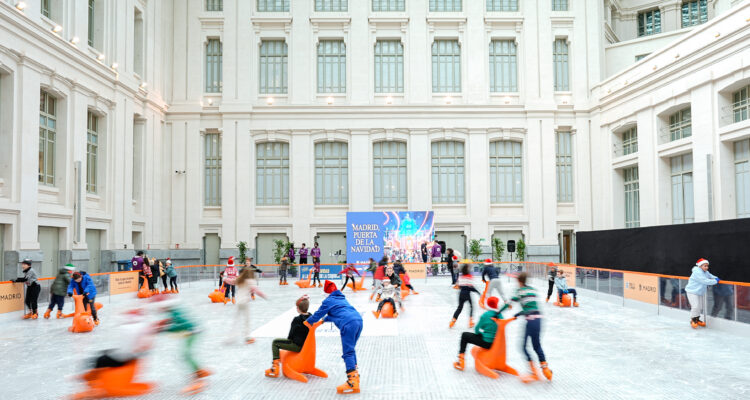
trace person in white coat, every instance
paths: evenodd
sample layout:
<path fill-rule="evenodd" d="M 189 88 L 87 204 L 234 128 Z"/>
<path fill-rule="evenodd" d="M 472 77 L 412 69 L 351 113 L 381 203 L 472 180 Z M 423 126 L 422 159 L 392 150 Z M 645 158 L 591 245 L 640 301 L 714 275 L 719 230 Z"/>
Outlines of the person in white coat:
<path fill-rule="evenodd" d="M 698 326 L 705 327 L 706 323 L 700 320 L 700 316 L 703 311 L 703 306 L 708 285 L 715 285 L 721 280 L 708 272 L 709 264 L 708 260 L 701 258 L 692 269 L 692 272 L 685 290 L 691 307 L 691 325 L 695 330 Z"/>

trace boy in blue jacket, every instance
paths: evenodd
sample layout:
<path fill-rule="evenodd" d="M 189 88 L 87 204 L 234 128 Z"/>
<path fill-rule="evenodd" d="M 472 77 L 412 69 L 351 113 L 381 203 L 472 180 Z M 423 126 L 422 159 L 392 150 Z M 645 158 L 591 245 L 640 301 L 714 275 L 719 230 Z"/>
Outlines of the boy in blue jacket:
<path fill-rule="evenodd" d="M 337 288 L 333 282 L 326 280 L 324 284 L 324 292 L 329 294 L 316 312 L 305 321 L 305 324 L 311 326 L 325 317 L 330 321 L 333 322 L 340 331 L 341 337 L 343 354 L 342 356 L 346 365 L 347 379 L 346 383 L 337 387 L 337 392 L 341 394 L 346 393 L 360 393 L 360 378 L 357 369 L 357 362 L 355 348 L 357 342 L 361 334 L 363 326 L 363 321 L 358 311 L 350 305 L 343 294 Z"/>
<path fill-rule="evenodd" d="M 83 299 L 84 309 L 90 308 L 92 317 L 94 320 L 95 325 L 99 325 L 99 321 L 95 304 L 95 299 L 97 291 L 92 279 L 86 272 L 83 271 L 79 272 L 75 272 L 73 275 L 67 290 L 68 296 L 72 296 L 75 289 L 77 294 L 84 295 Z"/>

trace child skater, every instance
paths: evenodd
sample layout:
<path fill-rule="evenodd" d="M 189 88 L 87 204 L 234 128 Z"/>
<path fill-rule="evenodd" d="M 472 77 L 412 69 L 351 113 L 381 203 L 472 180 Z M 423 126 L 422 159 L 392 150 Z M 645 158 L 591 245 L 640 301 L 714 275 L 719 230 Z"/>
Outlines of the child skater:
<path fill-rule="evenodd" d="M 718 284 L 720 279 L 708 272 L 709 266 L 708 260 L 701 258 L 692 269 L 691 275 L 685 289 L 691 309 L 691 326 L 696 330 L 698 326 L 705 327 L 706 323 L 700 320 L 700 316 L 703 310 L 703 304 L 708 286 Z"/>
<path fill-rule="evenodd" d="M 468 332 L 463 332 L 461 337 L 458 357 L 458 361 L 453 364 L 456 369 L 463 371 L 465 366 L 465 353 L 468 344 L 473 344 L 482 348 L 487 349 L 491 348 L 494 341 L 497 330 L 497 325 L 493 318 L 502 319 L 502 315 L 498 308 L 499 299 L 496 297 L 491 297 L 486 300 L 487 311 L 483 313 L 474 329 L 474 333 Z"/>
<path fill-rule="evenodd" d="M 524 383 L 529 383 L 540 379 L 531 356 L 526 347 L 530 337 L 532 346 L 538 357 L 543 374 L 548 380 L 552 380 L 552 373 L 547 364 L 543 350 L 541 346 L 540 337 L 542 317 L 538 305 L 536 292 L 533 287 L 527 285 L 527 274 L 524 271 L 517 276 L 519 286 L 511 300 L 520 304 L 523 309 L 514 316 L 519 317 L 524 317 L 526 320 L 526 325 L 522 349 L 529 363 L 530 371 L 530 375 L 520 377 Z M 510 304 L 505 304 L 500 312 L 510 308 Z"/>
<path fill-rule="evenodd" d="M 394 273 L 399 277 L 403 274 L 403 282 L 406 287 L 415 294 L 419 294 L 413 287 L 410 283 L 410 278 L 407 272 L 403 266 L 402 261 L 399 257 L 393 264 Z"/>
<path fill-rule="evenodd" d="M 473 284 L 473 278 L 470 269 L 469 260 L 463 260 L 464 263 L 461 268 L 461 275 L 458 280 L 458 285 L 460 289 L 458 300 L 458 306 L 449 325 L 450 329 L 455 325 L 456 321 L 463 309 L 464 303 L 468 302 L 470 307 L 469 328 L 474 327 L 473 316 L 473 303 L 471 297 L 471 293 L 474 292 L 480 295 L 480 294 Z"/>
<path fill-rule="evenodd" d="M 272 341 L 272 368 L 265 370 L 265 376 L 275 378 L 279 376 L 280 368 L 280 350 L 285 350 L 295 352 L 300 352 L 310 329 L 303 323 L 312 315 L 308 312 L 309 304 L 309 299 L 308 295 L 304 295 L 295 301 L 298 314 L 292 321 L 287 338 L 277 338 Z"/>
<path fill-rule="evenodd" d="M 173 293 L 179 293 L 177 282 L 177 277 L 178 275 L 174 267 L 170 258 L 167 258 L 166 263 L 166 269 L 165 271 L 166 275 L 169 279 L 171 291 Z"/>
<path fill-rule="evenodd" d="M 548 275 L 548 288 L 546 300 L 545 302 L 548 302 L 552 294 L 554 286 L 555 286 L 555 281 L 557 274 L 557 267 L 552 264 L 549 264 L 549 268 L 547 273 Z"/>
<path fill-rule="evenodd" d="M 310 326 L 325 317 L 327 321 L 333 322 L 340 332 L 341 336 L 343 354 L 342 357 L 345 361 L 347 377 L 347 382 L 337 387 L 337 392 L 341 394 L 346 393 L 360 393 L 360 378 L 357 368 L 357 361 L 355 348 L 363 327 L 363 321 L 358 311 L 348 303 L 344 295 L 338 290 L 333 282 L 326 280 L 324 284 L 324 292 L 329 295 L 322 303 L 319 309 L 304 322 Z"/>
<path fill-rule="evenodd" d="M 287 285 L 287 272 L 289 264 L 288 258 L 286 257 L 282 257 L 280 261 L 279 272 L 279 285 Z"/>
<path fill-rule="evenodd" d="M 91 315 L 94 320 L 95 325 L 99 325 L 99 321 L 95 304 L 95 298 L 97 294 L 97 290 L 90 276 L 86 272 L 82 271 L 73 273 L 72 278 L 67 289 L 68 296 L 72 296 L 74 291 L 78 294 L 84 296 L 83 299 L 84 310 L 90 309 Z"/>
<path fill-rule="evenodd" d="M 558 299 L 558 303 L 561 304 L 562 300 L 564 294 L 572 293 L 573 297 L 573 305 L 578 308 L 579 304 L 577 301 L 577 290 L 568 287 L 566 279 L 563 274 L 563 270 L 559 269 L 557 271 L 557 275 L 555 279 L 555 284 L 557 288 Z"/>
<path fill-rule="evenodd" d="M 50 318 L 50 315 L 56 304 L 58 308 L 56 318 L 62 318 L 62 312 L 67 291 L 67 287 L 69 286 L 71 278 L 70 277 L 71 273 L 76 269 L 72 264 L 67 264 L 66 266 L 60 269 L 51 287 L 50 300 L 47 311 L 45 312 L 44 317 L 46 319 Z"/>
<path fill-rule="evenodd" d="M 155 261 L 158 265 L 159 271 L 159 275 L 161 279 L 164 289 L 163 288 L 164 293 L 167 293 L 169 288 L 167 283 L 168 277 L 166 273 L 166 269 L 164 263 L 160 260 Z"/>
<path fill-rule="evenodd" d="M 375 301 L 379 302 L 381 297 L 382 285 L 382 280 L 386 277 L 385 272 L 387 265 L 387 258 L 385 255 L 382 260 L 374 267 L 373 278 L 373 291 L 370 297 L 370 301 L 377 294 Z M 375 262 L 371 257 L 371 265 Z"/>
<path fill-rule="evenodd" d="M 32 267 L 32 262 L 29 258 L 22 261 L 24 276 L 16 279 L 10 282 L 24 283 L 26 287 L 25 305 L 29 308 L 29 312 L 23 316 L 23 319 L 37 319 L 38 315 L 37 310 L 38 306 L 37 302 L 41 287 L 37 282 L 38 276 L 36 272 Z"/>
<path fill-rule="evenodd" d="M 267 299 L 266 295 L 258 289 L 254 269 L 245 266 L 239 275 L 236 282 L 237 286 L 237 294 L 238 306 L 237 311 L 238 317 L 235 321 L 240 323 L 242 328 L 241 333 L 246 344 L 251 344 L 255 342 L 254 338 L 250 337 L 250 326 L 249 305 L 252 298 L 257 295 L 264 299 Z"/>
<path fill-rule="evenodd" d="M 353 264 L 348 264 L 347 268 L 344 269 L 337 274 L 344 274 L 345 276 L 345 280 L 341 290 L 342 292 L 347 286 L 347 284 L 351 278 L 351 280 L 353 287 L 353 291 L 356 292 L 356 283 L 354 278 L 353 275 L 355 272 L 358 276 L 362 276 L 354 266 Z"/>
<path fill-rule="evenodd" d="M 491 259 L 486 259 L 484 263 L 484 268 L 482 274 L 482 281 L 485 282 L 485 276 L 489 282 L 487 289 L 487 295 L 491 295 L 493 291 L 497 291 L 505 304 L 508 300 L 506 296 L 504 295 L 501 282 L 499 278 L 499 271 L 494 265 Z"/>
<path fill-rule="evenodd" d="M 225 292 L 224 305 L 230 301 L 230 290 L 231 292 L 231 302 L 235 305 L 235 292 L 236 290 L 235 285 L 237 278 L 238 274 L 238 270 L 234 264 L 234 257 L 230 256 L 228 260 L 227 266 L 224 271 L 224 278 Z"/>
<path fill-rule="evenodd" d="M 312 286 L 314 287 L 316 286 L 315 282 L 317 281 L 317 287 L 322 287 L 321 281 L 319 276 L 321 267 L 320 266 L 320 261 L 319 257 L 313 257 L 313 271 L 314 273 L 312 282 Z"/>
<path fill-rule="evenodd" d="M 403 310 L 402 303 L 399 295 L 396 293 L 401 290 L 399 288 L 391 284 L 390 280 L 386 278 L 382 280 L 382 299 L 379 304 L 377 310 L 378 311 L 372 311 L 376 318 L 379 318 L 383 307 L 386 303 L 390 303 L 394 311 L 393 316 L 395 319 L 398 315 L 398 314 L 394 298 L 395 297 L 398 301 L 399 308 Z"/>

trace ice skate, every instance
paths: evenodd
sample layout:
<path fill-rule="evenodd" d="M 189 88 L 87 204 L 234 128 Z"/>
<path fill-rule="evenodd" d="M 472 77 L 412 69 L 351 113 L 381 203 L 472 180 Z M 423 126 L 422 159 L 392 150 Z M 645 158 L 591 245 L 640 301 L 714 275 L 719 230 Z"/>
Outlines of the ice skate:
<path fill-rule="evenodd" d="M 47 319 L 51 318 L 50 317 L 51 311 L 50 309 L 47 309 L 44 314 L 44 318 Z"/>
<path fill-rule="evenodd" d="M 354 369 L 354 371 L 347 373 L 347 382 L 337 387 L 337 393 L 341 394 L 358 393 L 360 392 L 360 381 L 358 371 Z"/>
<path fill-rule="evenodd" d="M 207 384 L 203 379 L 194 379 L 191 383 L 182 390 L 182 394 L 194 395 L 203 391 Z"/>
<path fill-rule="evenodd" d="M 250 337 L 251 338 L 246 338 L 245 341 L 246 344 L 251 344 L 255 343 L 255 339 Z"/>
<path fill-rule="evenodd" d="M 232 304 L 236 304 L 236 302 L 235 298 L 232 298 L 231 300 Z"/>
<path fill-rule="evenodd" d="M 575 307 L 579 307 L 579 303 L 578 302 L 574 302 L 573 305 Z"/>
<path fill-rule="evenodd" d="M 698 327 L 698 323 L 695 321 L 698 319 L 694 318 L 690 321 L 691 326 L 693 329 L 697 329 Z"/>
<path fill-rule="evenodd" d="M 475 325 L 475 324 L 472 317 L 469 318 L 469 322 L 468 326 L 469 328 L 473 328 Z"/>
<path fill-rule="evenodd" d="M 706 322 L 700 320 L 699 316 L 697 319 L 696 317 L 696 324 L 700 327 L 704 327 L 706 326 Z"/>
<path fill-rule="evenodd" d="M 58 310 L 56 316 L 57 319 L 59 319 L 63 318 L 63 315 L 61 310 Z"/>
<path fill-rule="evenodd" d="M 521 375 L 521 380 L 525 383 L 531 383 L 539 380 L 539 377 L 538 372 L 533 362 L 534 361 L 529 361 L 530 371 L 530 373 L 526 375 Z"/>
<path fill-rule="evenodd" d="M 275 378 L 279 376 L 280 364 L 280 360 L 273 360 L 272 368 L 265 370 L 265 376 Z"/>
<path fill-rule="evenodd" d="M 458 359 L 457 361 L 453 363 L 454 368 L 456 368 L 458 370 L 463 371 L 465 367 L 465 355 L 462 353 L 458 355 Z"/>
<path fill-rule="evenodd" d="M 23 316 L 23 319 L 28 319 L 32 318 L 33 313 L 31 312 L 29 312 Z"/>
<path fill-rule="evenodd" d="M 449 328 L 453 328 L 456 322 L 456 319 L 454 318 L 450 321 L 449 326 Z"/>
<path fill-rule="evenodd" d="M 373 315 L 374 315 L 376 319 L 378 319 L 380 315 L 380 312 L 378 311 L 373 311 Z"/>
<path fill-rule="evenodd" d="M 552 379 L 553 373 L 549 367 L 548 366 L 547 362 L 540 362 L 540 367 L 545 378 L 551 381 Z"/>

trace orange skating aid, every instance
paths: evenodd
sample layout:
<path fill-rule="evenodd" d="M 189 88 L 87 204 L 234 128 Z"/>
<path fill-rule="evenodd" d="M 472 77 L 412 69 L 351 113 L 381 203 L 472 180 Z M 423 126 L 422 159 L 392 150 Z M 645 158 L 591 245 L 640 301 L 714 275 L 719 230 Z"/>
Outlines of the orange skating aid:
<path fill-rule="evenodd" d="M 145 276 L 140 277 L 143 279 L 143 283 L 140 290 L 137 293 L 137 297 L 140 298 L 147 298 L 153 296 L 152 292 L 148 289 L 148 285 Z"/>
<path fill-rule="evenodd" d="M 224 303 L 225 292 L 224 291 L 224 286 L 222 285 L 221 289 L 216 289 L 211 293 L 208 296 L 212 303 Z"/>
<path fill-rule="evenodd" d="M 477 372 L 491 378 L 496 379 L 500 376 L 495 370 L 504 372 L 513 375 L 518 375 L 517 371 L 506 364 L 506 353 L 505 330 L 506 325 L 516 318 L 502 320 L 493 318 L 498 326 L 495 338 L 490 349 L 486 349 L 476 346 L 472 349 L 472 355 L 475 361 L 475 368 Z"/>
<path fill-rule="evenodd" d="M 75 310 L 72 325 L 69 329 L 70 332 L 77 333 L 89 332 L 93 330 L 96 325 L 95 324 L 90 312 L 84 311 L 83 299 L 83 295 L 74 294 L 73 296 L 75 303 Z M 94 306 L 98 305 L 97 309 L 101 308 L 101 304 L 97 303 Z"/>
<path fill-rule="evenodd" d="M 363 287 L 365 277 L 365 273 L 363 273 L 359 281 L 356 281 L 352 283 L 347 283 L 347 287 L 351 288 L 353 291 L 366 290 Z"/>
<path fill-rule="evenodd" d="M 393 306 L 389 303 L 385 303 L 382 308 L 379 316 L 385 318 L 396 318 L 398 315 L 393 308 Z"/>
<path fill-rule="evenodd" d="M 556 302 L 553 304 L 559 307 L 571 307 L 572 303 L 571 301 L 571 297 L 567 294 L 563 294 L 562 298 L 562 302 Z"/>
<path fill-rule="evenodd" d="M 145 383 L 133 382 L 133 379 L 137 372 L 138 366 L 138 361 L 134 360 L 120 367 L 113 367 L 93 369 L 81 377 L 89 387 L 89 389 L 78 393 L 72 396 L 72 399 L 93 399 L 115 397 L 125 397 L 145 395 L 153 390 L 154 385 L 150 383 Z"/>
<path fill-rule="evenodd" d="M 296 285 L 300 288 L 310 288 L 311 286 L 311 278 L 313 274 L 312 268 L 308 275 L 308 276 L 307 280 L 303 280 L 301 279 L 295 282 Z"/>
<path fill-rule="evenodd" d="M 283 375 L 290 379 L 296 380 L 307 383 L 308 379 L 304 374 L 309 374 L 324 378 L 328 377 L 327 373 L 315 367 L 316 355 L 316 347 L 315 330 L 324 322 L 321 320 L 312 325 L 306 322 L 305 325 L 309 327 L 309 332 L 300 352 L 298 353 L 281 350 L 280 357 L 281 368 Z"/>
<path fill-rule="evenodd" d="M 489 284 L 489 281 L 485 281 L 485 287 L 482 294 L 481 295 L 478 302 L 479 306 L 483 309 L 487 309 L 485 302 Z"/>

